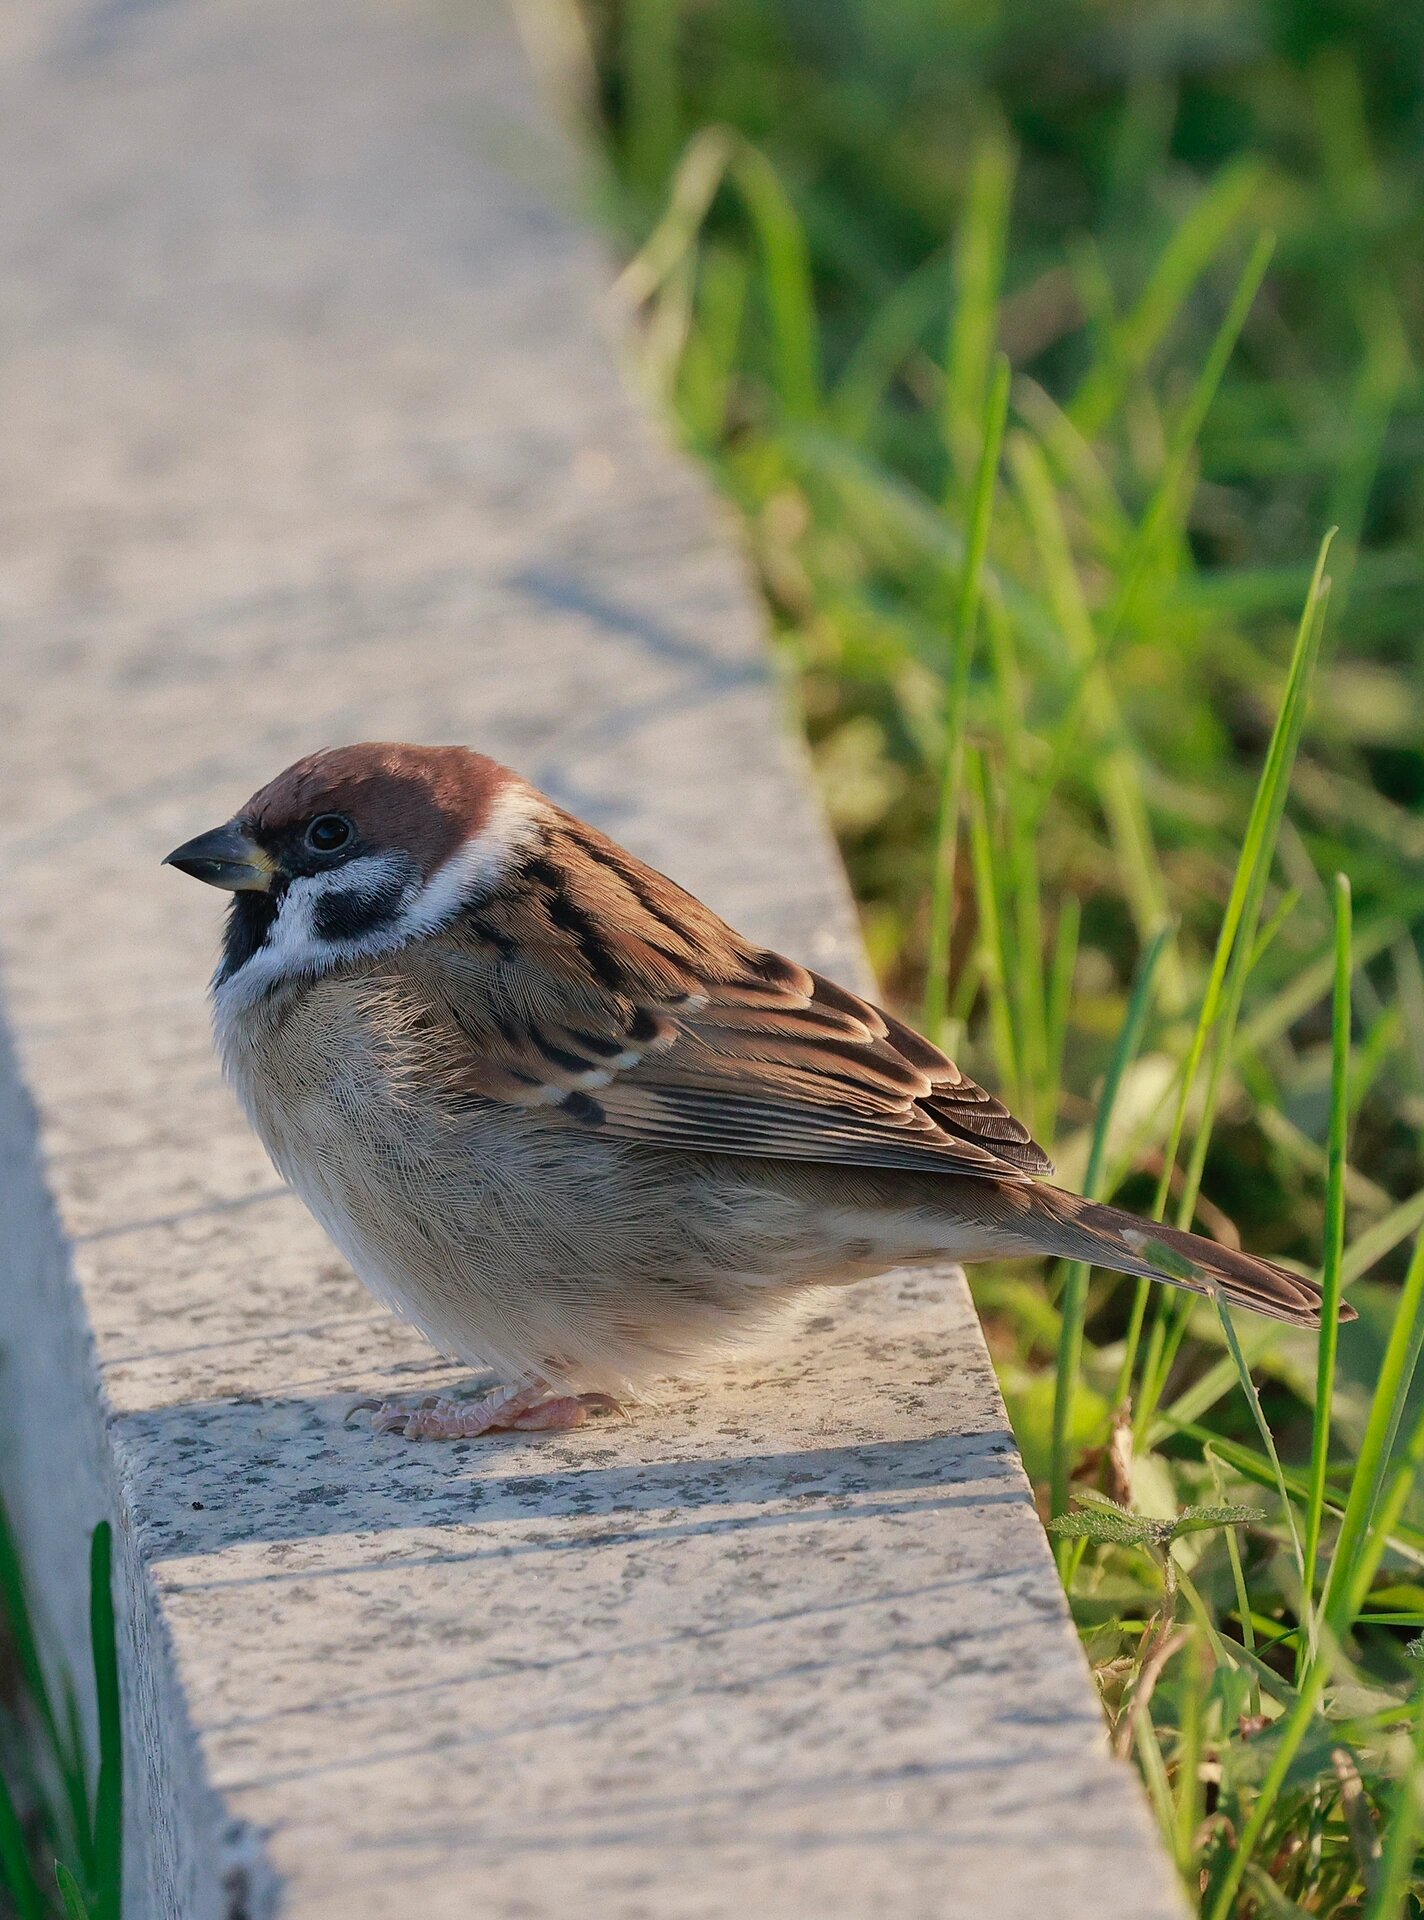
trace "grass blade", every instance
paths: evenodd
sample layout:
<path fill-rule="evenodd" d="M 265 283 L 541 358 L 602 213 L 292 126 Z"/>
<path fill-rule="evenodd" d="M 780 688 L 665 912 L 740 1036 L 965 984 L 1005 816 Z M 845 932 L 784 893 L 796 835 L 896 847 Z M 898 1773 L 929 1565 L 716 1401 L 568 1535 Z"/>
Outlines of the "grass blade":
<path fill-rule="evenodd" d="M 1049 982 L 1046 1024 L 1048 1039 L 1048 1083 L 1055 1092 L 1062 1084 L 1069 1020 L 1069 1009 L 1081 930 L 1081 905 L 1077 895 L 1070 893 L 1063 897 L 1059 905 L 1057 933 Z"/>
<path fill-rule="evenodd" d="M 1255 1634 L 1237 1530 L 1227 1527 L 1223 1531 L 1231 1571 L 1239 1625 L 1245 1654 L 1248 1660 L 1254 1659 L 1256 1649 Z M 1219 1503 L 1224 1503 L 1224 1492 L 1220 1461 L 1212 1447 L 1208 1446 L 1204 1452 L 1211 1470 L 1214 1488 Z M 1260 1713 L 1260 1681 L 1252 1672 L 1249 1711 L 1256 1714 Z"/>
<path fill-rule="evenodd" d="M 84 1763 L 73 1713 L 62 1723 L 55 1709 L 53 1694 L 42 1662 L 15 1535 L 4 1504 L 0 1500 L 0 1610 L 9 1632 L 27 1699 L 35 1711 L 56 1773 L 63 1784 L 73 1839 L 81 1864 L 87 1872 L 92 1853 L 92 1837 Z"/>
<path fill-rule="evenodd" d="M 989 820 L 989 801 L 982 755 L 972 754 L 969 765 L 970 835 L 978 923 L 978 958 L 1000 1076 L 1011 1087 L 1018 1088 L 1019 1072 L 1014 1030 L 1006 986 L 1007 965 L 998 897 L 997 867 Z"/>
<path fill-rule="evenodd" d="M 34 1876 L 26 1844 L 24 1829 L 4 1778 L 0 1774 L 0 1891 L 8 1895 L 20 1920 L 46 1920 L 46 1903 Z"/>
<path fill-rule="evenodd" d="M 1327 1678 L 1327 1663 L 1319 1652 L 1309 1664 L 1248 1817 L 1237 1838 L 1207 1914 L 1207 1920 L 1230 1920 L 1240 1885 L 1274 1811 L 1276 1800 L 1316 1713 Z"/>
<path fill-rule="evenodd" d="M 680 9 L 664 0 L 626 0 L 622 12 L 622 61 L 625 95 L 625 168 L 632 183 L 651 201 L 660 194 L 678 144 L 680 118 L 676 50 Z"/>
<path fill-rule="evenodd" d="M 1229 1307 L 1224 1299 L 1215 1295 L 1215 1304 L 1238 1379 L 1251 1411 L 1272 1469 L 1301 1579 L 1303 1592 L 1302 1604 L 1309 1614 L 1311 1607 L 1311 1595 L 1305 1584 L 1304 1552 L 1295 1514 L 1295 1509 L 1282 1464 L 1249 1367 L 1242 1352 Z"/>
<path fill-rule="evenodd" d="M 64 1863 L 56 1861 L 55 1873 L 64 1908 L 65 1920 L 97 1920 L 97 1916 L 92 1914 L 70 1869 Z"/>
<path fill-rule="evenodd" d="M 864 441 L 871 434 L 892 378 L 931 323 L 944 310 L 947 270 L 942 253 L 935 253 L 909 274 L 874 314 L 868 328 L 848 358 L 829 395 L 828 416 L 836 431 L 852 444 Z"/>
<path fill-rule="evenodd" d="M 1166 927 L 1159 930 L 1140 960 L 1123 1022 L 1107 1071 L 1098 1106 L 1082 1190 L 1088 1199 L 1098 1197 L 1111 1122 L 1124 1076 L 1138 1052 L 1150 1009 L 1157 968 L 1170 936 Z M 1073 1262 L 1068 1268 L 1062 1303 L 1063 1327 L 1058 1349 L 1052 1431 L 1051 1514 L 1056 1517 L 1067 1509 L 1070 1465 L 1068 1443 L 1072 1405 L 1080 1374 L 1087 1290 L 1090 1268 L 1087 1263 Z M 1068 1542 L 1056 1543 L 1060 1565 L 1065 1560 Z"/>
<path fill-rule="evenodd" d="M 1350 884 L 1344 875 L 1336 875 L 1334 896 L 1335 972 L 1332 1011 L 1332 1061 L 1325 1238 L 1322 1272 L 1322 1324 L 1318 1354 L 1310 1474 L 1310 1488 L 1306 1514 L 1304 1584 L 1307 1597 L 1314 1595 L 1325 1496 L 1338 1339 L 1345 1221 L 1345 1178 L 1349 1100 L 1352 954 L 1351 949 L 1352 922 Z"/>
<path fill-rule="evenodd" d="M 96 1526 L 91 1543 L 90 1586 L 90 1619 L 99 1734 L 99 1769 L 94 1818 L 96 1906 L 94 1920 L 120 1920 L 122 1889 L 122 1782 L 123 1746 L 115 1616 L 112 1589 L 112 1527 L 104 1520 Z"/>
<path fill-rule="evenodd" d="M 1304 720 L 1328 602 L 1329 583 L 1324 571 L 1333 533 L 1323 539 L 1297 633 L 1286 684 L 1266 760 L 1255 795 L 1199 1015 L 1181 1078 L 1153 1210 L 1154 1218 L 1163 1218 L 1193 1090 L 1211 1042 L 1203 1111 L 1178 1208 L 1178 1226 L 1191 1227 L 1224 1073 L 1235 1035 L 1246 979 Z M 1140 1436 L 1150 1427 L 1191 1308 L 1160 1303 L 1152 1330 L 1135 1425 Z"/>
<path fill-rule="evenodd" d="M 1178 1752 L 1176 1758 L 1176 1787 L 1177 1797 L 1174 1853 L 1181 1873 L 1190 1874 L 1195 1846 L 1195 1837 L 1203 1814 L 1205 1786 L 1200 1778 L 1210 1654 L 1206 1640 L 1194 1635 L 1186 1651 L 1191 1670 L 1189 1682 L 1182 1690 Z"/>
<path fill-rule="evenodd" d="M 1043 450 L 1025 433 L 1015 433 L 1008 449 L 1018 498 L 1038 556 L 1054 625 L 1058 665 L 1065 649 L 1076 681 L 1056 730 L 1054 762 L 1065 759 L 1078 746 L 1085 726 L 1095 739 L 1092 773 L 1140 940 L 1146 943 L 1169 918 L 1167 892 L 1156 848 L 1138 766 L 1075 556 L 1067 522 Z M 1165 1004 L 1174 1009 L 1185 993 L 1172 954 L 1168 954 L 1161 993 Z"/>
<path fill-rule="evenodd" d="M 1156 1216 L 1160 1218 L 1165 1208 L 1192 1092 L 1210 1038 L 1227 1002 L 1229 976 L 1233 955 L 1250 953 L 1305 715 L 1306 704 L 1323 628 L 1329 584 L 1323 572 L 1333 535 L 1327 534 L 1321 545 L 1299 625 L 1285 689 L 1263 771 L 1259 781 L 1181 1085 L 1156 1200 Z M 1183 1199 L 1180 1224 L 1189 1224 L 1197 1195 L 1194 1189 Z M 1209 1136 L 1209 1118 L 1199 1131 Z"/>
<path fill-rule="evenodd" d="M 643 305 L 664 285 L 683 276 L 682 306 L 690 312 L 690 286 L 687 279 L 699 236 L 724 180 L 730 180 L 739 192 L 761 255 L 762 289 L 771 325 L 774 386 L 785 418 L 806 424 L 818 417 L 821 393 L 819 327 L 814 298 L 810 253 L 802 223 L 774 167 L 760 150 L 723 127 L 704 128 L 688 145 L 677 170 L 667 210 L 641 250 L 620 276 L 616 291 L 632 305 Z M 663 382 L 670 392 L 671 380 L 664 372 Z"/>
<path fill-rule="evenodd" d="M 1327 1619 L 1337 1618 L 1342 1598 L 1349 1593 L 1354 1572 L 1372 1522 L 1389 1461 L 1389 1446 L 1407 1396 L 1417 1355 L 1416 1334 L 1424 1307 L 1424 1240 L 1422 1236 L 1416 1245 L 1403 1286 L 1381 1366 L 1342 1519 L 1320 1603 Z M 1341 1619 L 1341 1630 L 1349 1623 Z"/>
<path fill-rule="evenodd" d="M 736 150 L 736 138 L 725 127 L 715 126 L 702 129 L 686 146 L 673 179 L 665 211 L 640 250 L 621 272 L 615 287 L 616 294 L 632 308 L 646 303 L 691 253 Z"/>
<path fill-rule="evenodd" d="M 808 423 L 818 415 L 821 391 L 819 327 L 814 298 L 809 247 L 801 221 L 773 165 L 758 149 L 745 142 L 739 142 L 729 169 L 740 191 L 758 241 L 763 263 L 765 292 L 772 328 L 777 398 L 787 419 Z"/>
<path fill-rule="evenodd" d="M 1015 172 L 1015 151 L 1002 126 L 997 124 L 975 147 L 963 213 L 956 234 L 954 256 L 954 305 L 947 344 L 942 435 L 950 457 L 950 494 L 955 491 L 954 474 L 975 475 L 972 497 L 977 497 L 982 456 L 981 424 L 992 414 L 992 384 L 1000 293 Z"/>
<path fill-rule="evenodd" d="M 1095 438 L 1119 409 L 1133 381 L 1143 372 L 1196 284 L 1257 195 L 1260 184 L 1259 168 L 1250 163 L 1224 170 L 1172 235 L 1133 310 L 1113 327 L 1108 351 L 1090 368 L 1068 410 L 1075 425 L 1087 439 Z"/>
<path fill-rule="evenodd" d="M 1348 1582 L 1343 1584 L 1336 1609 L 1340 1622 L 1356 1623 L 1365 1607 L 1375 1578 L 1387 1550 L 1413 1552 L 1416 1564 L 1424 1565 L 1424 1543 L 1413 1529 L 1405 1529 L 1402 1519 L 1424 1463 L 1424 1414 L 1420 1415 L 1388 1490 L 1377 1509 L 1355 1564 L 1348 1571 Z M 1413 1534 L 1418 1546 L 1403 1537 L 1407 1532 Z"/>
<path fill-rule="evenodd" d="M 1355 1237 L 1342 1262 L 1342 1283 L 1347 1285 L 1359 1278 L 1424 1224 L 1424 1190 L 1390 1210 L 1388 1214 Z"/>
<path fill-rule="evenodd" d="M 1414 1705 L 1412 1749 L 1387 1818 L 1383 1852 L 1374 1888 L 1364 1911 L 1363 1920 L 1395 1920 L 1409 1911 L 1406 1900 L 1415 1877 L 1419 1836 L 1424 1823 L 1424 1688 L 1419 1689 Z"/>
<path fill-rule="evenodd" d="M 1001 448 L 1007 416 L 1011 369 L 1002 355 L 996 362 L 985 411 L 979 461 L 972 495 L 967 546 L 954 625 L 953 649 L 947 674 L 942 773 L 935 847 L 924 1019 L 925 1029 L 933 1039 L 942 1035 L 948 1001 L 951 918 L 963 772 L 965 703 L 983 585 L 984 564 Z"/>
<path fill-rule="evenodd" d="M 1147 568 L 1163 540 L 1173 514 L 1180 523 L 1185 511 L 1184 486 L 1191 458 L 1215 394 L 1265 276 L 1275 245 L 1274 236 L 1264 235 L 1257 240 L 1205 362 L 1173 432 L 1172 443 L 1158 485 L 1120 563 L 1123 580 L 1104 625 L 1108 647 L 1130 617 Z"/>
<path fill-rule="evenodd" d="M 5 1504 L 0 1499 L 0 1614 L 4 1618 L 27 1694 L 39 1714 L 56 1761 L 64 1757 L 64 1745 L 39 1651 L 15 1534 Z"/>

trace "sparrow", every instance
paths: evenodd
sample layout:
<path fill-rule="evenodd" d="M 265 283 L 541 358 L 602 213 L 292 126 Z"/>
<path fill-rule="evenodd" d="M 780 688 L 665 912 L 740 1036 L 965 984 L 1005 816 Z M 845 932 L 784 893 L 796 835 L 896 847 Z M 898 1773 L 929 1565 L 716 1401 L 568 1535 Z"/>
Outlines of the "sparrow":
<path fill-rule="evenodd" d="M 443 1350 L 507 1383 L 478 1401 L 366 1402 L 376 1429 L 422 1439 L 577 1426 L 590 1411 L 635 1400 L 653 1382 L 758 1341 L 814 1291 L 916 1263 L 1047 1255 L 1150 1278 L 1304 1326 L 1320 1325 L 1320 1289 L 1277 1264 L 1046 1184 L 1053 1166 L 1022 1124 L 930 1041 L 863 997 L 740 935 L 700 901 L 494 760 L 462 747 L 368 743 L 316 752 L 286 769 L 223 825 L 176 848 L 165 863 L 232 895 L 211 996 L 216 1042 L 226 1075 L 273 1162 L 368 1287 Z"/>

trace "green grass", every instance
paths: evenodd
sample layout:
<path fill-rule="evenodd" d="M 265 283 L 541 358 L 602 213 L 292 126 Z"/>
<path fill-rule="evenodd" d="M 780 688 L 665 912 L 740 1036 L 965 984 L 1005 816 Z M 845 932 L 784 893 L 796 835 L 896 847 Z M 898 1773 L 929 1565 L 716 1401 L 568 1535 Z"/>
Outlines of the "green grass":
<path fill-rule="evenodd" d="M 1379 5 L 1023 5 L 1003 0 L 587 0 L 593 91 L 646 382 L 739 511 L 885 987 L 1014 1102 L 1075 1184 L 1321 1273 L 1328 1319 L 1321 1341 L 1108 1275 L 981 1269 L 973 1278 L 1003 1388 L 1121 1752 L 1134 1755 L 1184 1881 L 1207 1917 L 1422 1913 L 1424 1618 L 1424 1254 L 1424 974 L 1416 939 L 1424 902 L 1424 656 L 1417 617 L 1424 580 L 1424 394 L 1415 365 L 1424 314 L 1424 16 Z M 1336 1325 L 1342 1287 L 1361 1318 Z"/>
<path fill-rule="evenodd" d="M 112 1530 L 106 1521 L 95 1527 L 90 1554 L 90 1625 L 99 1752 L 96 1783 L 92 1793 L 78 1702 L 67 1675 L 58 1696 L 40 1652 L 40 1635 L 26 1587 L 18 1547 L 4 1507 L 0 1505 L 0 1790 L 0 1913 L 30 1920 L 122 1920 L 122 1738 L 112 1576 Z"/>

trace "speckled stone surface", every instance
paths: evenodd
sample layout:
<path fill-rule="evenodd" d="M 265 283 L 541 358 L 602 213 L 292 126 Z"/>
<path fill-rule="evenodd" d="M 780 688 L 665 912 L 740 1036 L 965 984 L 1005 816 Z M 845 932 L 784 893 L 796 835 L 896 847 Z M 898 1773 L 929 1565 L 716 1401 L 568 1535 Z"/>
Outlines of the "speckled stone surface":
<path fill-rule="evenodd" d="M 5 670 L 0 683 L 0 939 L 16 1060 L 0 1059 L 0 1466 L 59 1642 L 84 1658 L 83 1531 L 101 1511 L 118 1519 L 130 1767 L 128 1920 L 407 1920 L 866 1915 L 1165 1920 L 1183 1909 L 1132 1776 L 1106 1759 L 1099 1720 L 961 1277 L 890 1278 L 839 1298 L 776 1354 L 574 1436 L 417 1448 L 342 1427 L 352 1397 L 449 1378 L 449 1369 L 367 1298 L 266 1165 L 215 1075 L 202 1000 L 221 904 L 156 862 L 311 745 L 372 735 L 469 740 L 507 757 L 758 933 L 844 977 L 864 976 L 842 880 L 780 716 L 750 595 L 720 513 L 629 397 L 600 319 L 606 271 L 569 213 L 568 168 L 501 7 L 370 0 L 12 0 L 0 31 L 0 522 Z"/>

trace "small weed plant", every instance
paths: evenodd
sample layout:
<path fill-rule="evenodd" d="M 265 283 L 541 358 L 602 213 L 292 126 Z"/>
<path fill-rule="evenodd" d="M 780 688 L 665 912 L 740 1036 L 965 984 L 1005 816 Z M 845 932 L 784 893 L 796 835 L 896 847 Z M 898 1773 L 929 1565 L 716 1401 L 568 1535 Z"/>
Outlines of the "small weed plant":
<path fill-rule="evenodd" d="M 77 1694 L 66 1676 L 57 1688 L 41 1655 L 41 1638 L 26 1587 L 17 1544 L 5 1510 L 0 1506 L 0 1827 L 0 1912 L 29 1920 L 121 1920 L 122 1860 L 122 1747 L 115 1617 L 112 1596 L 112 1531 L 107 1521 L 94 1529 L 90 1557 L 90 1621 L 98 1748 L 97 1768 L 92 1770 Z"/>

